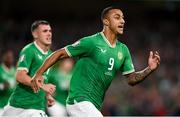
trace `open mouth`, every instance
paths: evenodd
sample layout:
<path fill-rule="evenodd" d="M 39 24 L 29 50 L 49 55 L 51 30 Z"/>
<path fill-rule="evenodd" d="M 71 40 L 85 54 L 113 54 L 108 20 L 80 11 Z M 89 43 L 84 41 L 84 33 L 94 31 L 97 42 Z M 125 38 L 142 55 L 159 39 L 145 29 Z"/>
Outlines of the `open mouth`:
<path fill-rule="evenodd" d="M 117 27 L 123 29 L 125 27 L 122 25 L 120 25 Z"/>
<path fill-rule="evenodd" d="M 47 41 L 51 41 L 51 38 L 46 38 Z"/>

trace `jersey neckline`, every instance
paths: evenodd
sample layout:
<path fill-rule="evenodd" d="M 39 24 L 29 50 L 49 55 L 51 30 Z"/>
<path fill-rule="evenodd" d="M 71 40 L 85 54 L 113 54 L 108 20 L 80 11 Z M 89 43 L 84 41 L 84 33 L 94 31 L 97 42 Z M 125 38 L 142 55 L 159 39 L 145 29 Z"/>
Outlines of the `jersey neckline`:
<path fill-rule="evenodd" d="M 100 34 L 104 40 L 111 48 L 115 48 L 116 46 L 117 40 L 116 43 L 113 45 L 111 45 L 107 38 L 105 36 L 103 32 L 100 32 Z"/>
<path fill-rule="evenodd" d="M 48 50 L 47 52 L 45 52 L 40 48 L 36 42 L 35 40 L 34 43 L 35 46 L 42 54 L 47 55 L 48 54 Z"/>
<path fill-rule="evenodd" d="M 1 65 L 4 71 L 8 73 L 13 69 L 13 67 L 12 65 L 10 69 L 6 67 L 4 63 L 1 64 Z"/>

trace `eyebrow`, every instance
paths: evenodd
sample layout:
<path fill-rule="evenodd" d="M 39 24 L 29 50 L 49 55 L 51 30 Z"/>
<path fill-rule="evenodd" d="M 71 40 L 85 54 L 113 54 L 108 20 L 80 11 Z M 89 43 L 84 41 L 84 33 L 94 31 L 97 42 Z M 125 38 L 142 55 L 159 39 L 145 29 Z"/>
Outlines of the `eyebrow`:
<path fill-rule="evenodd" d="M 120 17 L 124 18 L 124 15 L 116 14 L 114 15 Z"/>
<path fill-rule="evenodd" d="M 45 29 L 41 31 L 45 32 L 50 31 L 51 32 L 53 30 L 49 29 Z"/>

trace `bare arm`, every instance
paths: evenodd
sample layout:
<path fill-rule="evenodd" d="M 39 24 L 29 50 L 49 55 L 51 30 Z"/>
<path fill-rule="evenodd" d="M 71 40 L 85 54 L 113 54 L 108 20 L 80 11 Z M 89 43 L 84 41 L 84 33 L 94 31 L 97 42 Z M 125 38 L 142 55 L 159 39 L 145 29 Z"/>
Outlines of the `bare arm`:
<path fill-rule="evenodd" d="M 27 71 L 25 70 L 17 70 L 16 76 L 16 80 L 20 83 L 27 86 L 31 87 L 32 83 L 31 81 L 32 79 L 28 74 L 27 76 Z M 52 84 L 44 84 L 42 87 L 43 90 L 48 93 L 52 95 L 55 91 L 56 87 L 55 89 L 56 86 Z"/>
<path fill-rule="evenodd" d="M 127 75 L 126 76 L 128 80 L 128 84 L 132 86 L 133 86 L 141 82 L 145 79 L 156 69 L 157 69 L 157 68 L 160 63 L 160 57 L 157 51 L 154 53 L 151 51 L 149 56 L 148 63 L 148 68 L 147 66 L 144 70 L 136 72 L 131 73 Z"/>
<path fill-rule="evenodd" d="M 51 95 L 53 95 L 54 91 L 55 93 L 56 87 L 56 86 L 50 83 L 48 84 L 44 84 L 42 87 L 43 90 L 47 93 Z"/>
<path fill-rule="evenodd" d="M 56 62 L 60 59 L 63 58 L 68 57 L 68 55 L 65 50 L 64 48 L 62 49 L 60 49 L 56 51 L 47 59 L 46 60 L 37 72 L 33 78 L 31 82 L 32 82 L 32 85 L 31 86 L 34 91 L 35 92 L 37 93 L 43 85 L 43 81 L 42 74 L 50 67 Z"/>
<path fill-rule="evenodd" d="M 134 72 L 130 74 L 126 75 L 126 76 L 128 80 L 128 84 L 132 86 L 133 86 L 141 82 L 145 79 L 148 77 L 146 76 L 149 76 L 152 72 L 152 70 L 148 67 L 144 69 L 144 70 L 136 72 Z"/>
<path fill-rule="evenodd" d="M 28 86 L 31 86 L 31 78 L 28 74 L 27 76 L 27 71 L 25 70 L 17 70 L 16 77 L 16 79 L 18 82 Z"/>
<path fill-rule="evenodd" d="M 50 67 L 61 58 L 69 57 L 68 56 L 68 55 L 65 50 L 64 48 L 62 49 L 60 49 L 56 51 L 47 59 L 46 60 L 37 72 L 36 75 L 36 76 L 40 76 Z"/>

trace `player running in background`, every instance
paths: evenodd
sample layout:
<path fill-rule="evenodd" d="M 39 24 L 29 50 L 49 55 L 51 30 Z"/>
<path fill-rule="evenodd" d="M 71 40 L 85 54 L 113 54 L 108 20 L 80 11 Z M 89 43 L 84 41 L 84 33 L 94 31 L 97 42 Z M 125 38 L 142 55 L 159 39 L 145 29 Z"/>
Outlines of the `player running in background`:
<path fill-rule="evenodd" d="M 160 63 L 160 57 L 158 52 L 154 52 L 150 51 L 150 54 L 148 60 L 148 66 L 141 71 L 135 72 L 131 57 L 131 55 L 127 46 L 121 42 L 117 40 L 119 34 L 123 34 L 124 24 L 125 24 L 124 17 L 122 12 L 119 8 L 113 7 L 109 7 L 104 9 L 101 16 L 103 24 L 103 28 L 102 32 L 99 32 L 91 36 L 85 37 L 81 39 L 75 43 L 67 46 L 54 52 L 44 63 L 42 67 L 37 71 L 36 75 L 32 81 L 32 86 L 33 90 L 37 93 L 43 83 L 42 73 L 45 71 L 58 60 L 65 57 L 74 57 L 78 56 L 79 58 L 74 68 L 74 70 L 70 84 L 70 89 L 67 101 L 67 109 L 68 113 L 72 116 L 85 117 L 104 117 L 99 110 L 101 109 L 105 94 L 113 79 L 118 71 L 121 71 L 123 75 L 127 77 L 128 84 L 133 86 L 143 81 L 150 74 L 157 68 Z"/>
<path fill-rule="evenodd" d="M 50 116 L 64 117 L 67 116 L 67 112 L 65 107 L 66 103 L 66 100 L 68 96 L 68 92 L 69 88 L 70 80 L 72 76 L 73 69 L 74 63 L 73 59 L 69 58 L 65 58 L 56 64 L 52 69 L 50 75 L 49 79 L 48 77 L 48 82 L 53 84 L 56 85 L 56 90 L 54 94 L 55 102 L 55 103 L 52 107 L 48 107 L 47 110 Z"/>
<path fill-rule="evenodd" d="M 41 90 L 37 93 L 35 94 L 31 88 L 31 79 L 35 74 L 36 72 L 40 67 L 46 58 L 52 53 L 50 49 L 51 44 L 52 40 L 52 32 L 50 24 L 46 21 L 40 20 L 34 22 L 31 27 L 32 34 L 35 41 L 27 45 L 21 50 L 20 55 L 18 62 L 17 68 L 16 79 L 18 83 L 16 88 L 12 94 L 9 101 L 9 105 L 5 107 L 3 114 L 3 116 L 8 116 L 29 117 L 42 117 L 46 116 L 45 111 L 44 113 L 46 106 L 46 98 L 44 97 L 47 97 L 48 104 L 51 105 L 53 104 L 53 99 L 50 94 L 54 93 L 55 87 L 55 86 L 51 84 L 47 84 L 43 85 Z M 43 77 L 46 84 L 47 82 L 47 77 L 49 69 L 48 71 L 43 74 Z M 46 94 L 45 91 L 50 93 Z"/>
<path fill-rule="evenodd" d="M 0 116 L 2 112 L 4 107 L 7 103 L 10 96 L 13 91 L 13 90 L 15 87 L 16 82 L 15 77 L 15 73 L 16 73 L 14 65 L 13 66 L 14 60 L 14 56 L 12 51 L 11 50 L 7 50 L 4 54 L 3 52 L 2 61 L 2 62 L 0 66 Z"/>

